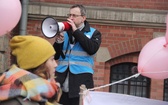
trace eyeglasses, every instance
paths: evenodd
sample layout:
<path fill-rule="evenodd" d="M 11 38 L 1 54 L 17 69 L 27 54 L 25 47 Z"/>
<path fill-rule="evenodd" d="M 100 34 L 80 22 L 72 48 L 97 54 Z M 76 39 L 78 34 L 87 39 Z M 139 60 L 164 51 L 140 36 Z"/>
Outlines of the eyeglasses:
<path fill-rule="evenodd" d="M 75 18 L 83 15 L 71 14 L 67 14 L 68 17 L 72 17 L 71 16 Z"/>

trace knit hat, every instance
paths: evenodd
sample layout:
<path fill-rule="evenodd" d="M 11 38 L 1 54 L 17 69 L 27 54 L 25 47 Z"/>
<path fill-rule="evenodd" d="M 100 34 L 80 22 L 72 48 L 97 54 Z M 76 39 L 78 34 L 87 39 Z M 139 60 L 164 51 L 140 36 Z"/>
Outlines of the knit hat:
<path fill-rule="evenodd" d="M 16 56 L 17 61 L 17 65 L 18 64 L 20 68 L 25 69 L 30 69 L 35 68 L 42 64 L 43 63 L 48 59 L 55 54 L 55 51 L 52 45 L 46 40 L 40 37 L 34 36 L 30 36 L 31 35 L 27 36 L 14 36 L 10 41 L 10 46 L 12 51 L 12 55 Z"/>

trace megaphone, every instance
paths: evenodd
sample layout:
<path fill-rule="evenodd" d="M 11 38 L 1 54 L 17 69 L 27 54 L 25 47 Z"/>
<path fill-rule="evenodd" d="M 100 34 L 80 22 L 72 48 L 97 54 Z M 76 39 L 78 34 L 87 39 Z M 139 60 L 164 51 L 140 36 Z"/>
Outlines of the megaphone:
<path fill-rule="evenodd" d="M 41 27 L 43 35 L 48 38 L 52 38 L 56 36 L 58 33 L 69 30 L 71 27 L 71 25 L 67 22 L 58 22 L 52 17 L 49 17 L 45 18 L 42 22 L 42 23 Z"/>

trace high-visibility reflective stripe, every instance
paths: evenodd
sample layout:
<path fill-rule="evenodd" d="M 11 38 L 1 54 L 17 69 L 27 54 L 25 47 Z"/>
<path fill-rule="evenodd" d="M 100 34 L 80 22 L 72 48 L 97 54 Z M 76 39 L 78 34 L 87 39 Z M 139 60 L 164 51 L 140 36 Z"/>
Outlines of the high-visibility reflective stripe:
<path fill-rule="evenodd" d="M 70 60 L 68 64 L 68 61 L 60 61 L 59 60 L 58 65 L 66 65 L 70 64 L 71 65 L 79 65 L 86 66 L 90 68 L 94 68 L 93 67 L 90 63 L 85 62 L 81 62 L 77 61 L 78 62 L 71 61 Z"/>
<path fill-rule="evenodd" d="M 58 67 L 56 68 L 58 72 L 62 72 L 66 71 L 66 70 L 68 66 L 70 67 L 70 71 L 75 74 L 86 73 L 86 72 L 91 73 L 95 72 L 93 70 L 94 59 L 95 53 L 94 55 L 90 55 L 85 51 L 83 49 L 79 42 L 75 43 L 75 44 L 72 49 L 69 42 L 69 38 L 67 33 L 64 34 L 65 38 L 63 47 L 63 52 L 65 55 L 65 59 L 64 59 L 60 56 L 58 64 Z M 95 30 L 94 28 L 90 28 L 91 31 L 90 32 L 86 32 L 84 33 L 87 37 L 91 38 Z M 81 69 L 76 69 L 79 67 Z"/>
<path fill-rule="evenodd" d="M 71 55 L 80 56 L 91 56 L 87 53 L 82 51 L 77 51 L 71 50 Z M 67 53 L 68 55 L 70 52 L 70 50 L 68 50 Z M 64 51 L 63 51 L 64 53 L 66 52 Z"/>

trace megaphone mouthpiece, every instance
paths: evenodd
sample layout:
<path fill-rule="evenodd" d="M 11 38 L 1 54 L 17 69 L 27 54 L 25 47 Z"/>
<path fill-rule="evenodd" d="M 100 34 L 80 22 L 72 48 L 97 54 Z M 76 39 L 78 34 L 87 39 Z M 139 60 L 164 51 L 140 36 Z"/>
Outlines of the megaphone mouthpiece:
<path fill-rule="evenodd" d="M 67 22 L 63 22 L 64 26 L 65 26 L 64 31 L 66 31 L 70 29 L 71 27 L 71 25 Z"/>

